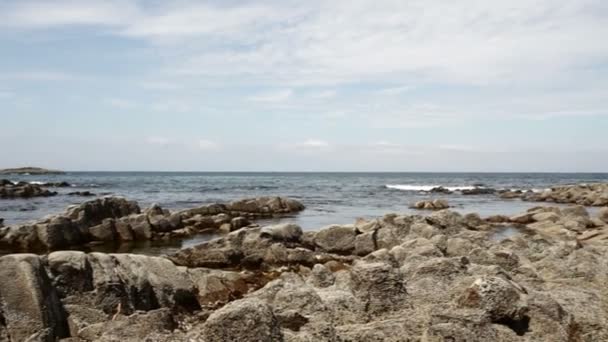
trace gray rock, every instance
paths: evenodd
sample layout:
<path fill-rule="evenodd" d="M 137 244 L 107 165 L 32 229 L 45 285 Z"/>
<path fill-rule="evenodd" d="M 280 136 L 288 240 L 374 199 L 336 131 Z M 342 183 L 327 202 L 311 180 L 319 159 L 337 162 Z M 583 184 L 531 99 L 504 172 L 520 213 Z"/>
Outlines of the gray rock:
<path fill-rule="evenodd" d="M 0 300 L 4 325 L 9 336 L 12 341 L 51 341 L 70 336 L 66 321 L 66 315 L 58 296 L 37 255 L 27 254 L 0 256 Z"/>
<path fill-rule="evenodd" d="M 302 230 L 300 226 L 292 223 L 287 223 L 285 224 L 281 224 L 263 227 L 260 233 L 262 237 L 267 237 L 279 241 L 287 241 L 298 242 L 303 234 Z"/>
<path fill-rule="evenodd" d="M 194 332 L 188 336 L 194 340 L 199 340 L 213 342 L 233 341 L 254 342 L 270 342 L 283 341 L 283 335 L 280 329 L 279 322 L 269 305 L 259 300 L 250 299 L 232 302 L 211 314 L 199 332 Z"/>
<path fill-rule="evenodd" d="M 355 247 L 355 241 L 357 233 L 354 226 L 349 226 L 331 225 L 333 226 L 326 227 L 321 230 L 315 235 L 314 242 L 316 246 L 327 252 L 342 254 L 347 254 L 353 251 Z"/>

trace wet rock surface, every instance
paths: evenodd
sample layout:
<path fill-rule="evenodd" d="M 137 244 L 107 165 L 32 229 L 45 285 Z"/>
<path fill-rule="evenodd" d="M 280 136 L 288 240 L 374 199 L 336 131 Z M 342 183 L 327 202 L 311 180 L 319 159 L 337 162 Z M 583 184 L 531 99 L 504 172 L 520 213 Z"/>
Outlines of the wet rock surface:
<path fill-rule="evenodd" d="M 476 214 L 463 215 L 445 209 L 427 216 L 390 214 L 374 220 L 359 220 L 353 225 L 332 225 L 315 232 L 304 232 L 294 223 L 263 227 L 249 227 L 232 216 L 248 219 L 256 217 L 249 200 L 234 206 L 215 205 L 191 210 L 185 215 L 170 213 L 157 206 L 144 210 L 126 201 L 71 208 L 63 218 L 54 218 L 53 224 L 64 228 L 74 225 L 74 237 L 85 222 L 100 239 L 119 235 L 116 223 L 129 216 L 128 227 L 137 226 L 137 234 L 167 232 L 186 221 L 201 227 L 229 225 L 226 235 L 165 257 L 60 251 L 41 256 L 27 254 L 0 257 L 0 298 L 1 304 L 0 339 L 8 341 L 68 339 L 72 341 L 285 341 L 601 341 L 608 340 L 608 234 L 607 211 L 591 216 L 584 207 L 537 207 L 517 216 L 482 219 Z M 516 232 L 499 240 L 490 238 L 500 229 L 513 228 Z M 276 211 L 295 207 L 272 199 Z"/>

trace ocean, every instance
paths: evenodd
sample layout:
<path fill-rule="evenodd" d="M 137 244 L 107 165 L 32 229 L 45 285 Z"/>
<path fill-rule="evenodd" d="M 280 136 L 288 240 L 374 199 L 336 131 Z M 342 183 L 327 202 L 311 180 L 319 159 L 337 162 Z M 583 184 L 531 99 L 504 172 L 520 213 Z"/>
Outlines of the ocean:
<path fill-rule="evenodd" d="M 87 197 L 70 196 L 66 193 L 77 191 L 90 191 L 99 196 L 111 195 L 122 196 L 138 202 L 142 208 L 158 202 L 162 207 L 174 210 L 249 197 L 278 195 L 294 198 L 304 203 L 308 209 L 296 215 L 262 222 L 271 223 L 282 221 L 292 221 L 302 226 L 303 230 L 315 230 L 327 225 L 353 223 L 358 217 L 369 218 L 381 216 L 387 213 L 422 213 L 409 208 L 412 203 L 425 199 L 445 198 L 455 210 L 463 213 L 476 212 L 483 216 L 498 214 L 509 215 L 522 212 L 538 203 L 501 199 L 494 195 L 463 195 L 458 192 L 451 194 L 431 194 L 421 191 L 440 186 L 454 190 L 472 187 L 476 185 L 497 189 L 516 189 L 541 191 L 554 185 L 608 181 L 607 173 L 425 173 L 295 173 L 183 172 L 69 172 L 62 175 L 20 175 L 2 176 L 13 181 L 42 182 L 68 182 L 74 186 L 65 188 L 52 188 L 60 194 L 53 197 L 22 200 L 0 200 L 0 218 L 4 218 L 7 225 L 39 219 L 46 215 L 62 212 L 70 205 L 80 203 L 92 199 Z M 202 237 L 176 243 L 171 247 L 179 248 L 207 239 Z"/>

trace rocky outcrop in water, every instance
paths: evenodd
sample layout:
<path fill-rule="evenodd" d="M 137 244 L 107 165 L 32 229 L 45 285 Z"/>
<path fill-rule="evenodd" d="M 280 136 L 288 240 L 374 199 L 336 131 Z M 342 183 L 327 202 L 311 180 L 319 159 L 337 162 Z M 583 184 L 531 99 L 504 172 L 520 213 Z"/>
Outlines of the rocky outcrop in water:
<path fill-rule="evenodd" d="M 31 184 L 23 182 L 14 183 L 8 180 L 4 179 L 0 179 L 0 199 L 30 198 L 37 197 L 48 197 L 57 195 L 57 192 L 50 191 L 37 184 Z"/>
<path fill-rule="evenodd" d="M 436 199 L 434 200 L 429 200 L 419 201 L 414 204 L 410 206 L 410 208 L 422 210 L 439 210 L 446 209 L 450 207 L 448 202 L 446 200 L 440 199 Z"/>
<path fill-rule="evenodd" d="M 69 337 L 77 341 L 330 341 L 601 341 L 608 340 L 608 263 L 606 259 L 608 241 L 598 235 L 588 238 L 586 234 L 606 231 L 606 211 L 593 218 L 581 207 L 560 208 L 537 208 L 511 219 L 521 221 L 521 233 L 499 240 L 493 239 L 496 227 L 474 214 L 462 215 L 446 210 L 435 212 L 427 217 L 391 214 L 377 220 L 360 220 L 352 225 L 333 225 L 316 232 L 304 232 L 293 224 L 238 230 L 225 236 L 179 252 L 169 258 L 96 253 L 56 252 L 47 256 L 11 255 L 0 258 L 0 298 L 3 318 L 0 322 L 0 336 L 9 341 L 34 340 L 52 341 Z M 549 230 L 549 223 L 561 228 Z"/>
<path fill-rule="evenodd" d="M 511 191 L 501 194 L 501 198 L 520 198 L 526 201 L 548 202 L 577 204 L 587 206 L 608 206 L 608 183 L 593 183 L 591 184 L 584 184 L 557 186 L 541 192 L 524 191 Z"/>
<path fill-rule="evenodd" d="M 166 239 L 183 237 L 203 232 L 230 232 L 249 225 L 249 220 L 297 212 L 305 209 L 302 204 L 294 200 L 277 197 L 264 197 L 240 200 L 226 204 L 214 204 L 172 213 L 157 206 L 142 211 L 137 203 L 116 197 L 104 197 L 71 207 L 64 213 L 46 218 L 35 223 L 9 226 L 0 229 L 0 249 L 8 251 L 46 251 L 62 249 L 94 242 L 109 242 Z"/>

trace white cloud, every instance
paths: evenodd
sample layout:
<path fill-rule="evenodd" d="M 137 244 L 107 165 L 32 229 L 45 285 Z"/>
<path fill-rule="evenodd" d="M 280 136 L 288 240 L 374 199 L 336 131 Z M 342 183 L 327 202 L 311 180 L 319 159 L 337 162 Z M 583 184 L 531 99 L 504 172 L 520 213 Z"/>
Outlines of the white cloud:
<path fill-rule="evenodd" d="M 330 146 L 331 145 L 327 142 L 323 140 L 313 139 L 309 139 L 305 141 L 296 145 L 300 147 L 320 148 L 325 148 Z"/>
<path fill-rule="evenodd" d="M 275 103 L 282 102 L 286 101 L 292 97 L 293 93 L 292 89 L 285 89 L 277 91 L 257 94 L 247 98 L 251 101 L 265 103 Z"/>
<path fill-rule="evenodd" d="M 326 91 L 322 91 L 311 94 L 311 97 L 314 99 L 327 99 L 335 97 L 337 95 L 337 91 L 333 90 L 324 90 Z"/>
<path fill-rule="evenodd" d="M 173 144 L 173 142 L 171 139 L 164 137 L 156 136 L 152 136 L 154 137 L 149 137 L 146 139 L 146 143 L 152 145 L 167 146 Z"/>
<path fill-rule="evenodd" d="M 200 139 L 197 144 L 197 146 L 200 150 L 207 151 L 215 150 L 219 148 L 220 146 L 219 144 L 215 142 L 210 140 Z"/>
<path fill-rule="evenodd" d="M 0 80 L 7 80 L 30 81 L 63 81 L 83 79 L 83 77 L 74 75 L 64 72 L 60 71 L 44 70 L 35 70 L 31 71 L 11 72 L 4 73 L 0 73 Z"/>
<path fill-rule="evenodd" d="M 131 109 L 136 107 L 138 105 L 134 102 L 126 99 L 116 98 L 110 98 L 112 99 L 107 99 L 105 102 L 111 106 L 121 109 Z"/>
<path fill-rule="evenodd" d="M 396 95 L 405 93 L 415 88 L 412 86 L 400 86 L 398 87 L 390 87 L 381 89 L 378 91 L 380 94 L 391 95 Z"/>
<path fill-rule="evenodd" d="M 181 88 L 181 86 L 175 83 L 170 82 L 156 81 L 143 81 L 145 82 L 140 82 L 140 86 L 145 89 L 150 90 L 164 90 L 162 91 L 171 90 L 175 90 Z"/>
<path fill-rule="evenodd" d="M 97 1 L 76 1 L 70 0 L 48 1 L 31 1 L 26 0 L 10 3 L 8 2 L 0 6 L 0 26 L 16 27 L 26 29 L 38 28 L 42 29 L 51 27 L 73 25 L 118 25 L 126 23 L 130 17 L 137 12 L 137 8 L 128 2 L 119 0 Z"/>

